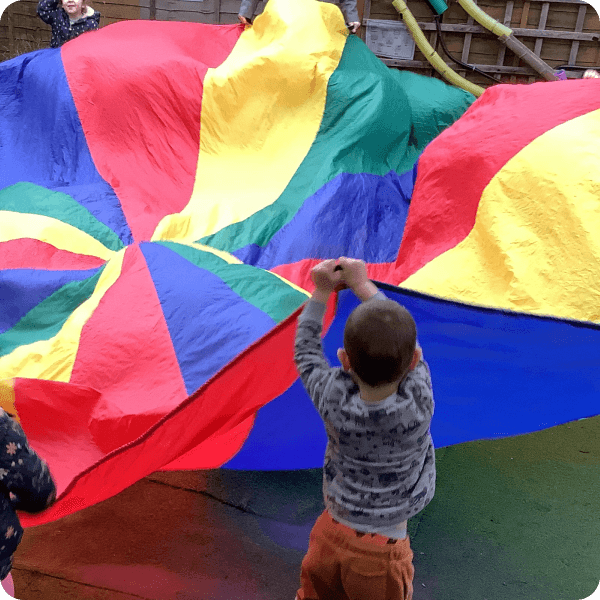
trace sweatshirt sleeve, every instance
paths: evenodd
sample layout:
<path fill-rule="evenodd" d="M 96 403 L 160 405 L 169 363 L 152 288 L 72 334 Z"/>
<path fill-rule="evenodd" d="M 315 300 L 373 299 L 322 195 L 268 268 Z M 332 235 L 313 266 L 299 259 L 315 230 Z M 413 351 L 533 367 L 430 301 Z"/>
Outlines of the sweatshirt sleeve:
<path fill-rule="evenodd" d="M 40 0 L 37 6 L 37 13 L 40 18 L 47 24 L 51 25 L 55 19 L 55 14 L 59 9 L 59 4 L 58 0 Z"/>
<path fill-rule="evenodd" d="M 249 20 L 251 20 L 256 10 L 257 5 L 259 0 L 242 0 L 241 7 L 240 5 L 239 15 L 244 17 Z"/>
<path fill-rule="evenodd" d="M 359 22 L 359 17 L 357 7 L 357 0 L 339 0 L 339 7 L 343 14 L 345 19 L 345 23 Z"/>
<path fill-rule="evenodd" d="M 294 360 L 301 379 L 316 408 L 320 411 L 323 400 L 323 394 L 326 384 L 330 377 L 332 370 L 324 355 L 321 338 L 323 317 L 326 309 L 326 305 L 310 299 L 298 319 L 298 326 L 296 334 Z"/>

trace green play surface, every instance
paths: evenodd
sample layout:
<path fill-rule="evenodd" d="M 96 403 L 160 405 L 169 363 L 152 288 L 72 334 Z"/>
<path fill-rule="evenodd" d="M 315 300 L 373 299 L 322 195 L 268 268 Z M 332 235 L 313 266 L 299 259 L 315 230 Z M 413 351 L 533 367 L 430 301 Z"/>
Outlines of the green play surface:
<path fill-rule="evenodd" d="M 435 498 L 423 512 L 409 523 L 417 575 L 415 597 L 442 600 L 579 600 L 592 595 L 600 580 L 600 416 L 570 423 L 531 434 L 498 440 L 488 440 L 463 444 L 437 450 L 437 485 Z"/>

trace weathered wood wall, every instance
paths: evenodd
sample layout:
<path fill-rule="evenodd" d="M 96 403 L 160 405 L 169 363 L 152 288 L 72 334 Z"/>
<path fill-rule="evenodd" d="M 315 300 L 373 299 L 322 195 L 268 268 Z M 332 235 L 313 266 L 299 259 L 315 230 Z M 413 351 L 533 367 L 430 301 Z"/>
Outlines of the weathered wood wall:
<path fill-rule="evenodd" d="M 4 12 L 0 21 L 0 60 L 35 50 L 49 47 L 51 35 L 51 28 L 36 15 L 37 0 L 20 0 L 10 5 Z M 138 0 L 89 0 L 88 4 L 101 13 L 100 27 L 122 20 L 140 19 L 140 8 Z"/>
<path fill-rule="evenodd" d="M 149 19 L 152 5 L 154 6 L 156 20 L 175 20 L 187 22 L 197 22 L 213 24 L 232 24 L 238 22 L 237 17 L 241 0 L 140 0 L 141 14 L 141 19 Z M 258 12 L 262 12 L 266 0 L 262 0 L 258 5 Z"/>
<path fill-rule="evenodd" d="M 517 37 L 532 49 L 537 49 L 542 59 L 555 68 L 565 64 L 575 64 L 585 67 L 600 67 L 600 21 L 594 9 L 578 0 L 479 0 L 478 5 L 492 17 L 516 30 Z M 449 0 L 449 8 L 443 15 L 443 38 L 449 51 L 455 57 L 470 64 L 487 65 L 486 72 L 505 81 L 532 81 L 536 74 L 501 45 L 496 38 L 473 22 L 455 0 Z M 102 13 L 101 26 L 125 19 L 150 19 L 225 24 L 236 23 L 240 0 L 90 0 L 92 6 Z M 0 21 L 0 60 L 49 45 L 50 28 L 38 18 L 35 11 L 38 0 L 19 0 L 6 9 Z M 492 83 L 489 79 L 456 66 L 444 54 L 433 23 L 433 14 L 425 0 L 408 0 L 407 4 L 419 23 L 424 24 L 426 34 L 431 43 L 448 64 L 467 79 L 486 86 Z M 358 0 L 360 13 L 365 8 L 364 18 L 401 21 L 390 0 Z M 417 48 L 413 62 L 401 66 L 397 61 L 387 60 L 388 64 L 432 75 L 435 73 Z M 549 37 L 535 37 L 534 30 L 546 29 Z M 264 4 L 263 0 L 259 6 L 259 13 Z"/>
<path fill-rule="evenodd" d="M 575 64 L 584 67 L 600 67 L 600 20 L 594 8 L 577 0 L 478 0 L 477 5 L 490 16 L 514 30 L 516 37 L 532 50 L 538 50 L 542 59 L 554 68 L 567 64 Z M 490 65 L 488 73 L 505 81 L 529 81 L 528 74 L 510 72 L 521 70 L 536 74 L 519 61 L 511 51 L 505 50 L 494 35 L 484 30 L 473 22 L 457 2 L 450 1 L 448 10 L 443 14 L 443 26 L 470 25 L 473 33 L 450 31 L 442 32 L 448 51 L 455 57 L 469 64 Z M 448 65 L 471 81 L 486 86 L 493 82 L 475 73 L 463 70 L 444 55 L 433 21 L 433 14 L 427 3 L 421 0 L 408 0 L 407 4 L 418 22 L 429 24 L 425 32 L 430 42 Z M 399 15 L 389 0 L 371 0 L 370 15 L 371 19 L 400 20 Z M 411 70 L 432 74 L 434 70 L 411 64 Z M 424 64 L 425 58 L 417 48 L 413 62 Z M 536 38 L 535 30 L 547 30 L 549 38 Z M 500 59 L 501 69 L 494 69 Z M 393 65 L 395 61 L 385 61 Z"/>

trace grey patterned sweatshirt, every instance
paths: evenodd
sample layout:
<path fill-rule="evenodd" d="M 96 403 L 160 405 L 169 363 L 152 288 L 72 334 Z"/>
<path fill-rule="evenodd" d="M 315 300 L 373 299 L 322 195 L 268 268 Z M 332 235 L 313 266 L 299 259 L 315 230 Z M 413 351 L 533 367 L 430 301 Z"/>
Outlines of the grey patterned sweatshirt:
<path fill-rule="evenodd" d="M 10 572 L 12 564 L 12 556 L 21 541 L 23 531 L 15 510 L 21 510 L 34 513 L 43 511 L 55 499 L 56 489 L 47 465 L 29 446 L 22 427 L 0 408 L 0 580 L 4 579 Z"/>
<path fill-rule="evenodd" d="M 398 392 L 376 403 L 366 403 L 360 398 L 359 389 L 350 374 L 339 368 L 331 368 L 323 353 L 321 338 L 324 304 L 310 300 L 299 317 L 295 345 L 295 362 L 303 383 L 325 424 L 328 440 L 323 469 L 323 491 L 326 508 L 334 519 L 358 531 L 383 534 L 394 538 L 399 525 L 422 510 L 432 500 L 435 489 L 435 457 L 430 427 L 434 406 L 430 373 L 425 361 L 421 360 L 399 385 Z M 378 292 L 369 302 L 386 299 L 382 292 Z"/>

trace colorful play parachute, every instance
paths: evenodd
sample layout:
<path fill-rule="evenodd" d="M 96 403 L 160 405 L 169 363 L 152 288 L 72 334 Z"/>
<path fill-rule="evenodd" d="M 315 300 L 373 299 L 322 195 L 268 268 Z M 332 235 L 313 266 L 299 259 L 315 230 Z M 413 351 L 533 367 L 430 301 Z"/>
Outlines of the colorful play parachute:
<path fill-rule="evenodd" d="M 436 387 L 437 412 L 433 432 L 436 445 L 526 432 L 597 413 L 597 385 L 598 303 L 598 160 L 587 144 L 597 144 L 600 96 L 596 80 L 493 88 L 431 145 L 430 141 L 463 114 L 474 98 L 437 81 L 389 70 L 354 36 L 348 37 L 338 8 L 311 0 L 272 0 L 252 27 L 129 21 L 85 34 L 58 50 L 39 51 L 0 65 L 0 380 L 3 405 L 17 414 L 34 448 L 49 462 L 60 494 L 57 504 L 40 516 L 22 516 L 25 525 L 47 522 L 108 498 L 152 471 L 201 468 L 292 469 L 321 466 L 325 440 L 322 423 L 298 383 L 292 359 L 295 316 L 311 290 L 309 269 L 320 259 L 343 255 L 364 258 L 374 279 L 403 288 L 385 287 L 414 312 Z M 327 314 L 326 351 L 333 357 L 353 297 L 345 292 Z M 538 154 L 540 144 L 563 128 L 554 166 Z M 537 283 L 547 261 L 551 268 Z"/>
<path fill-rule="evenodd" d="M 573 420 L 600 414 L 600 158 L 600 80 L 578 80 L 491 88 L 453 125 L 435 139 L 420 157 L 416 182 L 397 260 L 392 267 L 386 264 L 369 264 L 372 277 L 401 287 L 382 286 L 386 294 L 406 306 L 416 318 L 421 344 L 432 371 L 436 409 L 431 429 L 437 447 L 481 439 L 524 434 Z M 244 448 L 226 465 L 234 468 L 318 467 L 327 439 L 298 381 L 286 393 L 261 409 Z M 336 351 L 342 345 L 344 321 L 358 302 L 350 292 L 341 293 L 335 318 L 323 341 L 330 363 L 337 364 Z"/>
<path fill-rule="evenodd" d="M 292 362 L 293 316 L 310 293 L 309 270 L 316 260 L 346 254 L 393 270 L 401 239 L 420 153 L 435 136 L 463 114 L 474 98 L 441 82 L 388 70 L 357 37 L 349 37 L 338 8 L 310 0 L 274 0 L 251 28 L 163 22 L 124 22 L 84 35 L 60 48 L 30 54 L 0 65 L 0 375 L 3 406 L 17 415 L 33 446 L 49 463 L 60 493 L 57 504 L 41 516 L 22 516 L 25 525 L 49 521 L 109 497 L 155 470 L 219 467 L 234 457 L 249 436 L 257 411 L 276 397 L 293 415 L 295 370 Z M 274 453 L 281 457 L 268 468 L 299 468 L 312 459 L 289 454 L 290 447 L 260 428 L 259 439 L 273 448 L 255 456 L 257 469 Z M 278 433 L 285 423 L 274 418 L 267 426 Z"/>

